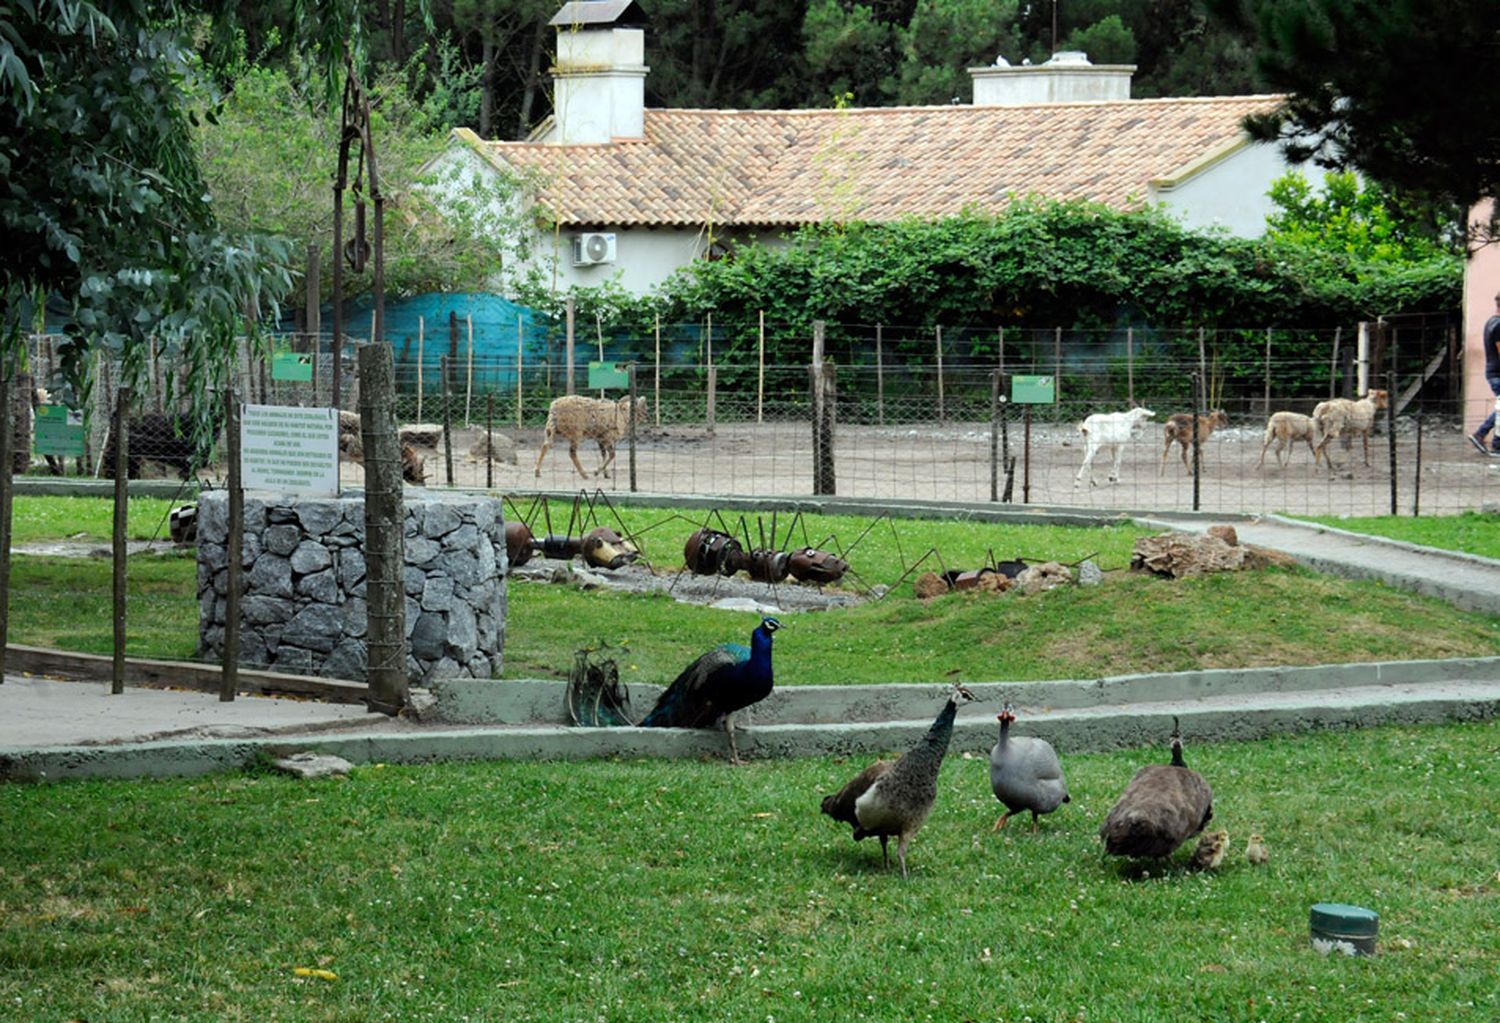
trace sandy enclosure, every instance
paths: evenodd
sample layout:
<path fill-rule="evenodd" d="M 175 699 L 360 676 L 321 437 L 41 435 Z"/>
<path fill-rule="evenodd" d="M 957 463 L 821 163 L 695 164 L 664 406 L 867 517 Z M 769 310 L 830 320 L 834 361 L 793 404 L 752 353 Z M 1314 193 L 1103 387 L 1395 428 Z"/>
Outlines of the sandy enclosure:
<path fill-rule="evenodd" d="M 1392 477 L 1389 438 L 1380 433 L 1370 439 L 1370 465 L 1366 467 L 1358 439 L 1348 450 L 1331 443 L 1336 471 L 1315 465 L 1305 443 L 1290 451 L 1285 465 L 1277 465 L 1273 446 L 1260 467 L 1263 429 L 1259 423 L 1218 430 L 1204 446 L 1197 507 L 1206 512 L 1377 515 L 1391 511 Z M 653 493 L 711 495 L 807 497 L 813 494 L 813 435 L 807 422 L 721 425 L 711 434 L 700 426 L 647 427 L 637 435 L 635 489 Z M 902 427 L 838 426 L 834 442 L 836 493 L 841 496 L 983 502 L 991 499 L 991 437 L 988 423 L 949 423 Z M 1102 454 L 1094 460 L 1095 485 L 1074 482 L 1085 451 L 1074 425 L 1034 425 L 1028 447 L 1020 424 L 1008 426 L 1014 464 L 1013 504 L 1147 510 L 1192 510 L 1194 483 L 1175 447 L 1164 463 L 1162 426 L 1150 423 L 1126 448 L 1118 484 L 1105 483 L 1111 462 Z M 1396 430 L 1396 509 L 1402 515 L 1447 513 L 1500 506 L 1500 458 L 1487 459 L 1472 448 L 1456 426 L 1424 423 L 1419 440 L 1416 422 L 1402 420 Z M 622 440 L 610 477 L 595 478 L 601 455 L 593 441 L 581 444 L 578 457 L 590 475 L 586 480 L 573 468 L 565 441 L 549 450 L 538 476 L 534 475 L 541 430 L 500 431 L 515 441 L 516 461 L 494 462 L 489 483 L 485 463 L 467 454 L 483 431 L 466 427 L 453 430 L 453 486 L 511 490 L 601 488 L 607 493 L 630 490 L 630 452 Z M 430 487 L 449 484 L 442 446 L 422 449 Z M 362 467 L 345 462 L 340 475 L 345 486 L 362 485 Z"/>

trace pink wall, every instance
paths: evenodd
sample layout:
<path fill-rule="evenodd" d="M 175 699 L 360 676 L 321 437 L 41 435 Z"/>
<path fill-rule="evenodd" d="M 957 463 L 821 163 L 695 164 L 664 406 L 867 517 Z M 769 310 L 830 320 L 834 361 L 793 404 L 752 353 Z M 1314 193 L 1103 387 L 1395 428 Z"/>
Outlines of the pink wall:
<path fill-rule="evenodd" d="M 1471 434 L 1494 406 L 1494 398 L 1484 378 L 1485 356 L 1482 347 L 1482 328 L 1488 317 L 1495 312 L 1494 296 L 1500 292 L 1500 243 L 1492 243 L 1482 247 L 1471 256 L 1466 266 L 1463 305 L 1464 340 L 1463 377 L 1463 418 L 1465 431 Z M 1488 217 L 1483 205 L 1474 208 L 1471 219 L 1478 220 Z"/>

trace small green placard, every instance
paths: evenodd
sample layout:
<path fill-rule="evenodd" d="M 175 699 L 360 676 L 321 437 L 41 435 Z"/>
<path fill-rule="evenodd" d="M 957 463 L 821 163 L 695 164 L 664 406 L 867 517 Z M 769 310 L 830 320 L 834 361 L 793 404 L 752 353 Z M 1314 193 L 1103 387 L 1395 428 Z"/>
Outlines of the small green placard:
<path fill-rule="evenodd" d="M 37 455 L 65 457 L 82 457 L 84 453 L 84 428 L 82 412 L 70 410 L 66 405 L 40 405 L 36 411 L 34 442 L 34 450 Z"/>
<path fill-rule="evenodd" d="M 273 352 L 271 375 L 273 380 L 293 382 L 311 382 L 313 373 L 313 356 L 309 353 L 287 352 Z"/>
<path fill-rule="evenodd" d="M 629 377 L 627 365 L 611 362 L 591 361 L 588 366 L 588 388 L 592 389 L 613 388 L 627 388 L 629 384 Z"/>
<path fill-rule="evenodd" d="M 1015 375 L 1012 377 L 1011 402 L 1019 404 L 1050 404 L 1056 400 L 1056 377 L 1051 375 Z"/>

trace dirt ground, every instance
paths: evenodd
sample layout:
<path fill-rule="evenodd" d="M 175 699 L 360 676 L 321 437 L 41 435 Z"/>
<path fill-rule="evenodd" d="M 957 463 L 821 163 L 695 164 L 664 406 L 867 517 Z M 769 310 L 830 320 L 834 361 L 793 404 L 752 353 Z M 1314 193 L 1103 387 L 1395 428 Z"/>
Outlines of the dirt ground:
<path fill-rule="evenodd" d="M 1219 430 L 1205 444 L 1197 507 L 1207 512 L 1361 515 L 1389 514 L 1392 508 L 1391 446 L 1383 433 L 1370 438 L 1370 465 L 1366 467 L 1358 439 L 1348 451 L 1332 444 L 1336 472 L 1315 465 L 1305 443 L 1278 466 L 1273 447 L 1260 467 L 1263 427 L 1258 423 Z M 637 439 L 634 489 L 645 493 L 804 497 L 813 495 L 812 430 L 806 423 L 722 424 L 712 435 L 700 426 L 649 427 Z M 984 502 L 991 497 L 991 441 L 988 423 L 949 423 L 915 427 L 838 426 L 834 446 L 837 495 L 875 498 Z M 1030 432 L 1029 447 L 1020 424 L 1010 424 L 1008 440 L 1015 463 L 1012 503 L 1119 510 L 1193 510 L 1194 482 L 1174 449 L 1164 462 L 1162 428 L 1152 423 L 1127 447 L 1118 483 L 1106 483 L 1111 464 L 1101 455 L 1094 460 L 1095 486 L 1076 480 L 1084 452 L 1073 425 L 1036 425 Z M 1455 425 L 1424 424 L 1419 441 L 1415 421 L 1398 420 L 1396 435 L 1396 511 L 1404 516 L 1500 507 L 1500 460 L 1478 455 Z M 573 469 L 565 442 L 549 451 L 535 475 L 540 430 L 504 433 L 514 441 L 514 461 L 496 461 L 488 483 L 485 462 L 467 456 L 482 430 L 454 430 L 452 485 L 510 492 L 601 488 L 607 493 L 631 490 L 629 452 L 622 441 L 611 477 L 594 477 L 601 458 L 596 444 L 587 441 L 578 452 L 588 479 Z M 441 446 L 423 449 L 430 487 L 449 483 Z M 362 485 L 362 468 L 345 462 L 340 475 L 345 486 Z"/>

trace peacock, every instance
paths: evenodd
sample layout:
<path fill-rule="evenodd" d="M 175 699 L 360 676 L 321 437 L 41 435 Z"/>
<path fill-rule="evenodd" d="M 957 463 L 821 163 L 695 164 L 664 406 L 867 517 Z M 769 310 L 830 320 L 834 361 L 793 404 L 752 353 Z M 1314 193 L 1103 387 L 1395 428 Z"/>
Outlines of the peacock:
<path fill-rule="evenodd" d="M 1058 755 L 1050 743 L 1038 737 L 1011 737 L 1008 730 L 1016 717 L 1013 705 L 1007 702 L 998 718 L 1000 726 L 999 739 L 990 753 L 990 781 L 995 796 L 1007 809 L 992 828 L 997 831 L 1004 827 L 1011 815 L 1024 811 L 1031 811 L 1033 834 L 1038 830 L 1038 815 L 1050 813 L 1070 800 Z"/>
<path fill-rule="evenodd" d="M 897 853 L 904 879 L 908 876 L 906 854 L 910 841 L 925 822 L 935 802 L 939 772 L 951 739 L 957 707 L 976 698 L 965 686 L 956 685 L 927 733 L 914 747 L 893 763 L 877 761 L 837 793 L 823 800 L 823 812 L 853 825 L 855 841 L 871 835 L 880 838 L 884 865 L 889 868 L 888 839 L 894 835 L 898 840 Z M 848 816 L 852 804 L 853 820 Z"/>
<path fill-rule="evenodd" d="M 1169 856 L 1185 841 L 1202 831 L 1212 817 L 1212 789 L 1199 773 L 1187 767 L 1183 757 L 1178 720 L 1174 717 L 1171 764 L 1167 765 L 1149 765 L 1138 770 L 1107 815 L 1099 833 L 1108 854 L 1125 857 L 1162 858 Z"/>
<path fill-rule="evenodd" d="M 741 763 L 735 743 L 733 713 L 765 699 L 773 690 L 772 636 L 782 626 L 777 618 L 766 616 L 752 632 L 748 648 L 738 644 L 723 644 L 697 658 L 682 671 L 640 723 L 644 727 L 670 727 L 705 728 L 722 719 L 728 739 L 732 762 Z"/>

